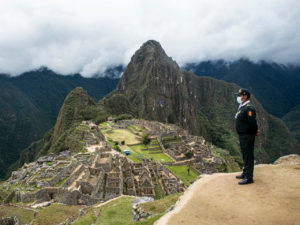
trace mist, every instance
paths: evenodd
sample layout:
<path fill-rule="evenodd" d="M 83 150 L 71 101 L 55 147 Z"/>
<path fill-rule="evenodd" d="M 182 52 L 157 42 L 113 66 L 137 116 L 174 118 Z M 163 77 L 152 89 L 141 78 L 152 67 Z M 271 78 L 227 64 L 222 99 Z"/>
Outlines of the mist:
<path fill-rule="evenodd" d="M 81 1 L 75 0 L 2 0 L 0 4 L 0 72 L 14 76 L 18 75 L 23 72 L 45 66 L 61 74 L 70 74 L 79 73 L 85 77 L 89 77 L 103 73 L 106 69 L 120 65 L 127 65 L 135 51 L 145 42 L 150 39 L 158 40 L 166 52 L 170 56 L 181 65 L 191 62 L 222 59 L 230 61 L 236 60 L 242 57 L 255 61 L 263 60 L 286 64 L 300 64 L 300 2 L 295 0 L 272 0 L 259 1 L 217 0 L 213 1 L 203 0 L 178 1 L 174 0 L 152 0 L 102 1 L 90 0 Z"/>

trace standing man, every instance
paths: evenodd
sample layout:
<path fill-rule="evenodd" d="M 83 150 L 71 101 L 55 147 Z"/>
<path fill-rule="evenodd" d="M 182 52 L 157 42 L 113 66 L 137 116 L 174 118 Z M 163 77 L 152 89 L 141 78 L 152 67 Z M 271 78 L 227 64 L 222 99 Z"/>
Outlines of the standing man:
<path fill-rule="evenodd" d="M 243 171 L 241 175 L 236 176 L 237 179 L 243 179 L 237 184 L 243 185 L 253 183 L 254 158 L 254 146 L 255 138 L 258 134 L 258 128 L 256 118 L 256 112 L 254 107 L 250 103 L 250 92 L 246 89 L 240 89 L 238 93 L 237 101 L 240 104 L 237 112 L 235 116 L 236 120 L 236 129 L 239 136 L 240 146 L 242 154 L 244 166 Z"/>

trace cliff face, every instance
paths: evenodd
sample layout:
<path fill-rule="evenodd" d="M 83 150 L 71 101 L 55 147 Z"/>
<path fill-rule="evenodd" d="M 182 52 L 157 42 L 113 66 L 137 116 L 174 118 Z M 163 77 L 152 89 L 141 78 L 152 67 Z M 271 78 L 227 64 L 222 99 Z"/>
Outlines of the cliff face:
<path fill-rule="evenodd" d="M 234 94 L 240 87 L 234 84 L 207 77 L 197 77 L 192 73 L 181 70 L 175 61 L 168 57 L 158 42 L 151 40 L 143 44 L 139 50 L 134 54 L 115 91 L 101 101 L 102 105 L 111 113 L 117 115 L 121 112 L 132 114 L 137 117 L 164 122 L 175 123 L 180 125 L 194 135 L 201 135 L 214 144 L 227 149 L 234 155 L 239 155 L 239 146 L 237 137 L 234 126 L 235 122 L 234 116 L 238 106 Z M 270 123 L 270 117 L 253 95 L 251 101 L 257 109 L 259 127 L 262 132 L 256 144 L 256 152 L 258 160 L 268 162 L 280 157 L 280 153 L 272 153 L 274 145 L 273 145 L 272 150 L 265 147 L 271 146 L 269 141 L 271 133 L 269 131 Z M 299 151 L 300 146 L 287 129 L 280 129 L 288 139 L 290 144 L 284 145 L 285 150 L 280 152 L 291 153 Z M 114 108 L 116 104 L 123 106 L 116 110 Z M 272 144 L 278 144 L 276 140 L 272 140 Z M 274 120 L 272 119 L 273 128 L 274 126 Z"/>
<path fill-rule="evenodd" d="M 130 100 L 131 104 L 135 107 L 135 111 L 138 117 L 165 122 L 177 122 L 181 124 L 186 124 L 185 128 L 188 126 L 186 118 L 195 118 L 193 107 L 188 96 L 186 81 L 183 73 L 177 64 L 169 57 L 166 54 L 158 42 L 154 41 L 148 41 L 138 50 L 132 58 L 117 88 L 117 93 L 126 95 Z"/>

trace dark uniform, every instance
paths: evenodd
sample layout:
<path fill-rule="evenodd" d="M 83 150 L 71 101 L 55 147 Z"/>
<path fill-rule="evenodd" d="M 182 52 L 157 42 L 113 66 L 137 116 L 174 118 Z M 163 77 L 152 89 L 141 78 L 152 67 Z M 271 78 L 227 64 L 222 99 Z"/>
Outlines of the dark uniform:
<path fill-rule="evenodd" d="M 240 146 L 242 154 L 244 165 L 242 176 L 244 178 L 251 180 L 253 179 L 254 161 L 254 147 L 255 137 L 257 133 L 258 128 L 256 118 L 256 111 L 254 107 L 249 103 L 247 103 L 239 108 L 237 113 L 236 116 L 236 129 L 239 136 Z"/>

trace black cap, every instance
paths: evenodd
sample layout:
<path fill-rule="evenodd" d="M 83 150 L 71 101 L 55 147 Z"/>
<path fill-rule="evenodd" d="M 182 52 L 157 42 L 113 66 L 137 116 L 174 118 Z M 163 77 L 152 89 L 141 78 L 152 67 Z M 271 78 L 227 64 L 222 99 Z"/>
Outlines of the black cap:
<path fill-rule="evenodd" d="M 250 93 L 248 89 L 243 88 L 239 89 L 240 90 L 236 93 L 235 94 L 239 96 L 242 95 L 247 95 L 249 99 L 250 97 Z"/>

